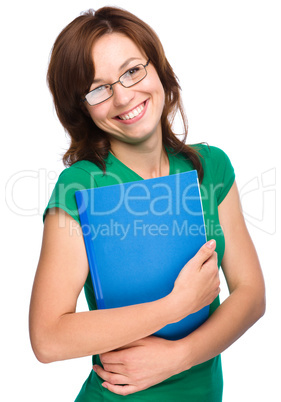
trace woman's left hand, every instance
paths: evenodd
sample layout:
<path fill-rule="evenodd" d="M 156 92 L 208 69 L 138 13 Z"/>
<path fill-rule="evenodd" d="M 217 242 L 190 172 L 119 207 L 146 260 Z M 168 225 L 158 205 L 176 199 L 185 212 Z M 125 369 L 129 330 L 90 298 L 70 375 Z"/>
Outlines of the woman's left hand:
<path fill-rule="evenodd" d="M 101 354 L 100 357 L 103 368 L 97 365 L 93 366 L 94 371 L 105 381 L 102 385 L 110 391 L 120 395 L 128 395 L 148 388 L 167 379 L 168 378 L 186 369 L 182 351 L 176 351 L 179 346 L 177 341 L 170 341 L 154 336 L 150 336 L 126 345 L 125 348 Z"/>

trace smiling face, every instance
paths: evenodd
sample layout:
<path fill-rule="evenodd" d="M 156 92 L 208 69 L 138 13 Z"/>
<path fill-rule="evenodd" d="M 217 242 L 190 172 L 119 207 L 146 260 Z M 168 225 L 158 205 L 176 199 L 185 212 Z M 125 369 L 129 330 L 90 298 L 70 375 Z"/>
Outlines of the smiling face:
<path fill-rule="evenodd" d="M 97 126 L 109 134 L 111 145 L 116 141 L 136 145 L 144 142 L 156 137 L 162 141 L 161 119 L 165 98 L 164 90 L 157 73 L 153 65 L 150 62 L 146 68 L 147 72 L 147 76 L 141 81 L 129 88 L 125 88 L 120 83 L 114 84 L 113 89 L 114 93 L 112 97 L 101 103 L 93 106 L 89 105 L 85 102 L 88 111 L 91 117 Z M 102 85 L 116 82 L 122 74 L 139 64 L 146 65 L 148 58 L 137 46 L 131 39 L 124 35 L 119 33 L 113 33 L 105 35 L 98 40 L 93 47 L 93 56 L 95 71 L 95 76 L 90 91 Z"/>

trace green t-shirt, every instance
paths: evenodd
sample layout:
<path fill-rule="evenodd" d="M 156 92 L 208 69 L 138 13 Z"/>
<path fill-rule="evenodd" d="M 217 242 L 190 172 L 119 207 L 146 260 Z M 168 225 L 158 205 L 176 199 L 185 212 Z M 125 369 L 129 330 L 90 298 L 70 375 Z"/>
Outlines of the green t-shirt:
<path fill-rule="evenodd" d="M 222 398 L 223 381 L 220 355 L 208 361 L 172 377 L 148 389 L 125 397 L 126 401 L 167 402 L 181 401 L 196 402 L 220 402 Z M 59 206 L 80 223 L 75 197 L 75 191 L 90 188 L 143 180 L 142 178 L 116 158 L 113 154 L 109 153 L 106 163 L 106 175 L 94 163 L 87 161 L 79 161 L 63 171 L 59 177 L 43 216 L 44 220 L 47 210 Z M 220 267 L 224 252 L 225 244 L 223 232 L 219 222 L 218 211 L 218 206 L 223 200 L 233 184 L 235 177 L 233 168 L 226 154 L 218 148 L 199 144 L 192 146 L 200 152 L 204 171 L 204 177 L 200 187 L 206 229 L 207 239 L 215 239 L 217 244 L 216 251 L 218 255 L 218 266 Z M 92 369 L 75 402 L 122 401 L 124 397 L 112 393 L 100 385 L 102 381 Z M 176 155 L 168 151 L 170 167 L 169 175 L 193 170 L 192 164 L 181 155 Z M 84 288 L 87 301 L 90 311 L 96 309 L 96 303 L 91 278 L 89 273 Z M 220 304 L 218 296 L 211 305 L 210 313 L 211 315 Z M 93 356 L 93 364 L 101 364 L 98 356 Z"/>

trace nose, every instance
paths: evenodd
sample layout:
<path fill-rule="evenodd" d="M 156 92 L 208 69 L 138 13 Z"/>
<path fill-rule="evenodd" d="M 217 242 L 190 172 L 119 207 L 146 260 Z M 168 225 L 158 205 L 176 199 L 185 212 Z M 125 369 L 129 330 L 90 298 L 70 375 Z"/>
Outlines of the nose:
<path fill-rule="evenodd" d="M 119 106 L 124 106 L 130 103 L 133 99 L 135 95 L 134 90 L 131 88 L 124 88 L 120 82 L 118 82 L 114 85 L 113 90 L 113 100 L 114 106 L 118 107 Z"/>

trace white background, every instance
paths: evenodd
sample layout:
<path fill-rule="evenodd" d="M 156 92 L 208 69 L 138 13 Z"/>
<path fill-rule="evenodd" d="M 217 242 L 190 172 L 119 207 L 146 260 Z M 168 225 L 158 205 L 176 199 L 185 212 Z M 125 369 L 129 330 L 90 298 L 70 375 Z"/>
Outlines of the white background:
<path fill-rule="evenodd" d="M 180 80 L 186 111 L 189 121 L 189 144 L 204 141 L 225 149 L 234 165 L 248 227 L 258 251 L 267 285 L 267 314 L 223 355 L 225 385 L 224 402 L 269 401 L 281 401 L 280 380 L 280 248 L 280 221 L 276 209 L 280 194 L 280 159 L 278 146 L 281 133 L 280 113 L 281 102 L 280 55 L 281 21 L 280 1 L 243 0 L 229 1 L 187 0 L 159 1 L 143 0 L 136 2 L 125 0 L 108 3 L 101 1 L 54 1 L 42 2 L 28 1 L 10 1 L 1 6 L 1 144 L 2 229 L 1 234 L 1 354 L 1 400 L 10 401 L 24 400 L 33 401 L 73 401 L 91 368 L 91 359 L 87 358 L 44 365 L 37 361 L 31 349 L 28 332 L 28 312 L 31 289 L 40 251 L 43 226 L 42 214 L 58 175 L 63 168 L 61 157 L 68 145 L 68 140 L 55 115 L 45 78 L 50 50 L 61 29 L 84 10 L 109 5 L 117 5 L 127 9 L 146 21 L 156 30 L 164 46 L 168 58 Z M 79 301 L 79 310 L 87 309 L 83 293 Z M 221 297 L 227 295 L 225 285 Z"/>

